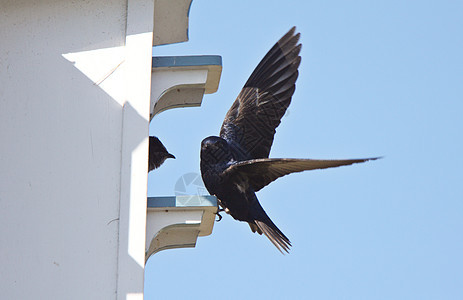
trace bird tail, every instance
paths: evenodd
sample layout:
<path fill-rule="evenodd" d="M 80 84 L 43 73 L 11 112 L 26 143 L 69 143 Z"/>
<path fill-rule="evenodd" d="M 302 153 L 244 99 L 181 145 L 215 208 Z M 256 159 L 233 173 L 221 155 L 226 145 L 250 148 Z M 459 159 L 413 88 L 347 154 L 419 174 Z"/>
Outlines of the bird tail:
<path fill-rule="evenodd" d="M 288 253 L 291 246 L 291 242 L 268 217 L 265 222 L 258 220 L 254 220 L 254 223 L 249 223 L 252 231 L 255 232 L 257 231 L 260 234 L 264 234 L 283 255 L 283 250 Z"/>

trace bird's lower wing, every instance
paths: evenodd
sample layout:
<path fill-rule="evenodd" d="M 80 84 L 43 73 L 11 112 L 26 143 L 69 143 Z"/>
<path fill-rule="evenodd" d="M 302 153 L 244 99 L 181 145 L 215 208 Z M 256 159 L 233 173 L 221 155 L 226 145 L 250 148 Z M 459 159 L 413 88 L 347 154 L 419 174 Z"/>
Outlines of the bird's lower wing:
<path fill-rule="evenodd" d="M 232 177 L 235 175 L 246 176 L 249 180 L 249 185 L 256 191 L 258 191 L 270 183 L 278 178 L 292 173 L 310 170 L 323 169 L 349 165 L 378 159 L 379 157 L 373 158 L 354 159 L 338 160 L 327 160 L 305 159 L 281 159 L 277 158 L 273 159 L 267 158 L 250 160 L 241 162 L 228 167 L 224 172 Z"/>

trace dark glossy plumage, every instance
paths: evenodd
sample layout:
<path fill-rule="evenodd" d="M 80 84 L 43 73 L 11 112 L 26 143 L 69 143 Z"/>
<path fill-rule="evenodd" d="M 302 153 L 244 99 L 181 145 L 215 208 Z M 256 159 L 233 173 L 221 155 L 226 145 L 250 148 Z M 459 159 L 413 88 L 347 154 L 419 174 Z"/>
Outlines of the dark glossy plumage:
<path fill-rule="evenodd" d="M 298 76 L 298 69 L 301 59 L 299 55 L 301 47 L 298 43 L 300 35 L 295 33 L 294 27 L 278 41 L 265 56 L 253 72 L 225 117 L 220 133 L 220 137 L 211 136 L 203 140 L 201 146 L 201 174 L 206 187 L 211 195 L 216 195 L 224 210 L 237 220 L 248 222 L 252 231 L 265 234 L 278 250 L 288 252 L 291 245 L 289 240 L 270 219 L 260 204 L 255 193 L 276 179 L 294 172 L 335 167 L 363 162 L 371 159 L 328 160 L 294 159 L 272 159 L 268 158 L 273 141 L 276 128 L 289 105 L 295 89 L 295 83 Z"/>
<path fill-rule="evenodd" d="M 174 158 L 175 160 L 175 156 L 169 153 L 165 147 L 162 143 L 157 137 L 151 136 L 149 138 L 149 158 L 148 167 L 149 171 L 151 171 L 161 166 L 167 158 Z"/>

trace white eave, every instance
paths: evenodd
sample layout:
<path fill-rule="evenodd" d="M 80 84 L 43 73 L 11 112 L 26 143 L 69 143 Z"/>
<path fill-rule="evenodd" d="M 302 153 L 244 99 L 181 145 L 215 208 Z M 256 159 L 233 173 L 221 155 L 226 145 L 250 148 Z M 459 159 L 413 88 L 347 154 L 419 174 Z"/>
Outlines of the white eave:
<path fill-rule="evenodd" d="M 216 197 L 212 196 L 197 196 L 148 197 L 147 206 L 146 241 L 146 261 L 153 254 L 163 250 L 177 248 L 195 247 L 198 236 L 206 236 L 211 234 L 213 227 L 218 207 Z"/>
<path fill-rule="evenodd" d="M 150 113 L 151 120 L 156 114 L 168 109 L 180 107 L 185 107 L 200 106 L 204 94 L 215 93 L 218 89 L 222 68 L 222 61 L 221 56 L 213 55 L 203 55 L 201 56 L 177 56 L 153 57 L 152 70 L 151 102 Z"/>
<path fill-rule="evenodd" d="M 189 13 L 192 0 L 156 0 L 154 7 L 154 18 L 153 41 L 153 46 L 176 43 L 188 41 L 188 33 Z"/>

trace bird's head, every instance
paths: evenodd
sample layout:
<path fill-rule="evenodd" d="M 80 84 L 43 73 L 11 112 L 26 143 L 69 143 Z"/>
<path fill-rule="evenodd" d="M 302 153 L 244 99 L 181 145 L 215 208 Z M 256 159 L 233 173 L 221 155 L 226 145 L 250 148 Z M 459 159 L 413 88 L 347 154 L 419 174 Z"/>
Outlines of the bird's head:
<path fill-rule="evenodd" d="M 211 136 L 204 139 L 201 144 L 201 160 L 210 163 L 216 163 L 229 161 L 232 157 L 229 144 L 223 138 L 215 136 Z"/>
<path fill-rule="evenodd" d="M 149 171 L 160 167 L 164 162 L 167 158 L 171 158 L 175 159 L 175 156 L 168 152 L 164 145 L 162 143 L 157 137 L 151 136 L 149 138 L 149 160 L 148 165 Z"/>
<path fill-rule="evenodd" d="M 201 146 L 202 150 L 204 148 L 212 148 L 217 147 L 221 148 L 228 147 L 228 145 L 227 141 L 220 137 L 216 136 L 210 136 L 202 140 Z"/>

